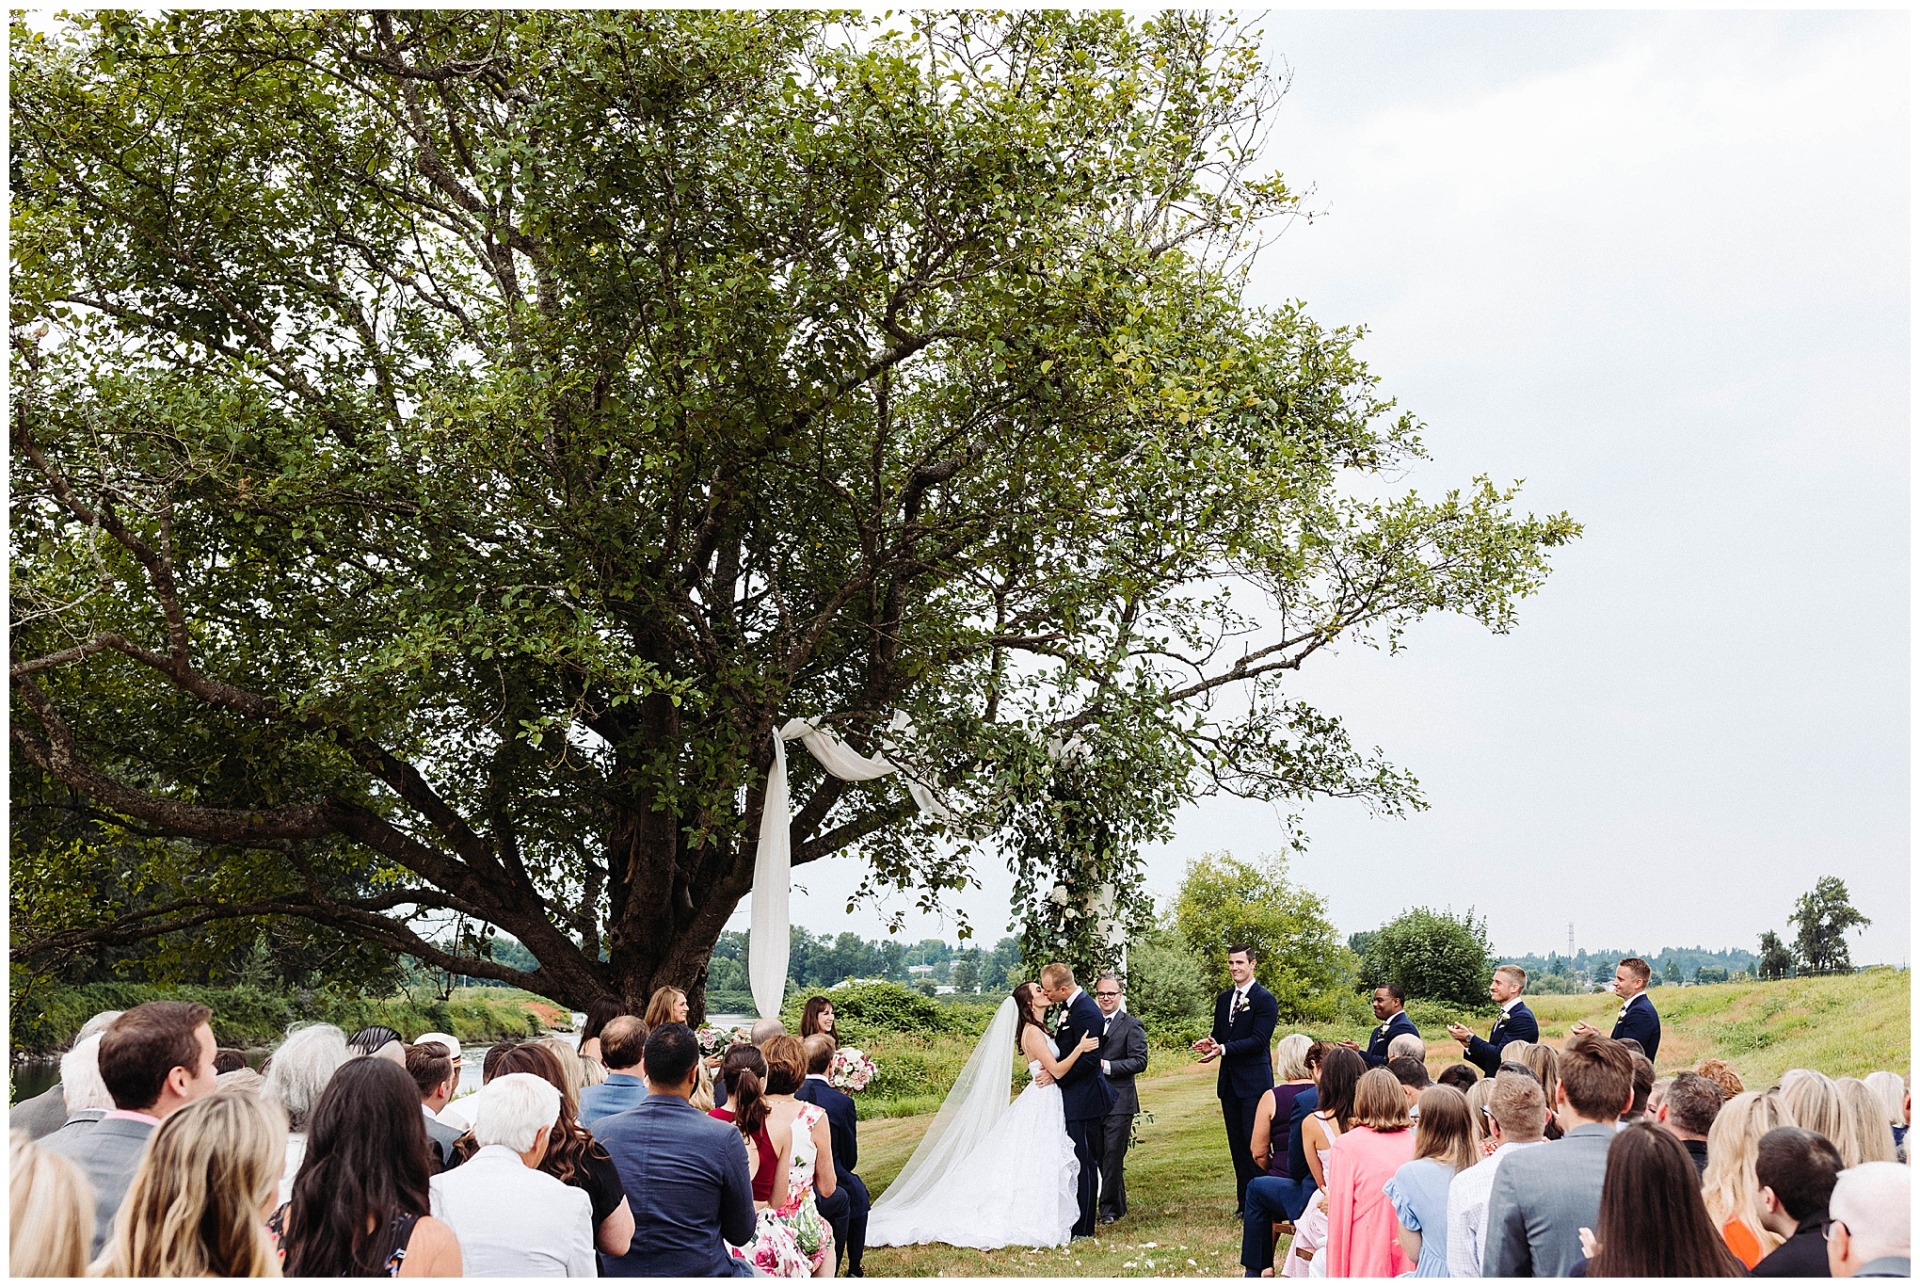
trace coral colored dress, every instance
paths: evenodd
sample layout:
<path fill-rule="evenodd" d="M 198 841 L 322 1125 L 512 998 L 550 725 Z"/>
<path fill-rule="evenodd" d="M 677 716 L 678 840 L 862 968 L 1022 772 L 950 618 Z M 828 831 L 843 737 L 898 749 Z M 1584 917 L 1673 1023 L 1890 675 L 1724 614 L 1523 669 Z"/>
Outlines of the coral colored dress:
<path fill-rule="evenodd" d="M 1326 1165 L 1329 1193 L 1326 1276 L 1331 1277 L 1396 1277 L 1414 1268 L 1398 1242 L 1399 1219 L 1385 1188 L 1399 1168 L 1413 1158 L 1415 1132 L 1410 1128 L 1384 1133 L 1359 1125 L 1335 1140 Z"/>
<path fill-rule="evenodd" d="M 1767 1253 L 1756 1236 L 1738 1216 L 1733 1216 L 1721 1229 L 1723 1239 L 1734 1254 L 1750 1272 Z"/>

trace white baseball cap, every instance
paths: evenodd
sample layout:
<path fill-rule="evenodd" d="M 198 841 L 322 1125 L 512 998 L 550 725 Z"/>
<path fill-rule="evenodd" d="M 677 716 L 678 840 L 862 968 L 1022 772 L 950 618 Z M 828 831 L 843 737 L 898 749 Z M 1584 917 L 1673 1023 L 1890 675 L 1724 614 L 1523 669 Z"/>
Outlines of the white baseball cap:
<path fill-rule="evenodd" d="M 448 1034 L 437 1032 L 427 1032 L 416 1038 L 413 1044 L 417 1045 L 429 1042 L 435 1042 L 443 1046 L 454 1061 L 460 1061 L 460 1044 L 457 1039 Z"/>

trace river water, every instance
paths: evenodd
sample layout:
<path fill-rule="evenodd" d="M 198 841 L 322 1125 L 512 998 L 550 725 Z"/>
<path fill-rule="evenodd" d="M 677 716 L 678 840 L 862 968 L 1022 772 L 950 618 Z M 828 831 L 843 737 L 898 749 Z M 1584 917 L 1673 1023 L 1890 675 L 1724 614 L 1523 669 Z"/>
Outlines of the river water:
<path fill-rule="evenodd" d="M 58 1058 L 39 1057 L 14 1061 L 11 1068 L 12 1076 L 10 1103 L 16 1103 L 42 1093 L 59 1080 Z M 455 1088 L 455 1095 L 478 1087 L 485 1054 L 490 1044 L 463 1045 L 459 1084 Z M 744 1026 L 752 1022 L 750 1015 L 715 1015 L 708 1018 L 709 1023 L 723 1027 Z M 258 1069 L 272 1051 L 266 1048 L 253 1048 L 246 1051 L 248 1065 Z M 553 1033 L 576 1043 L 578 1027 L 586 1017 L 576 1011 L 573 1015 L 574 1031 Z"/>

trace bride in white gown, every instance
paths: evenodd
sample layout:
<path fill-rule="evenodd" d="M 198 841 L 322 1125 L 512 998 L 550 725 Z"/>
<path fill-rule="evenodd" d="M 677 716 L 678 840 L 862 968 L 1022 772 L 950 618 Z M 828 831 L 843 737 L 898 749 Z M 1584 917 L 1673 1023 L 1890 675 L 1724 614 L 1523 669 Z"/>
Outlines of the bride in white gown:
<path fill-rule="evenodd" d="M 1037 983 L 1022 983 L 1001 1007 L 907 1165 L 872 1206 L 866 1241 L 868 1247 L 936 1242 L 981 1249 L 1067 1245 L 1077 1216 L 1078 1163 L 1065 1124 L 1060 1086 L 1033 1082 L 1009 1105 L 1014 1048 L 1027 1056 L 1029 1072 L 1057 1078 L 1100 1044 L 1092 1033 L 1063 1058 L 1042 1024 L 1048 1002 Z"/>

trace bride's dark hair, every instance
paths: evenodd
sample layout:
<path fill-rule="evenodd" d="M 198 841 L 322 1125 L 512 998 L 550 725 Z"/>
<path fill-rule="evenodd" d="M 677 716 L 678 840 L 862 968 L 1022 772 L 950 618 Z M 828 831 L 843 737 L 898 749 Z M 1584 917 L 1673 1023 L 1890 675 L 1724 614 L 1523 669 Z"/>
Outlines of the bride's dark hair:
<path fill-rule="evenodd" d="M 1012 993 L 1018 1012 L 1018 1022 L 1014 1033 L 1016 1051 L 1025 1051 L 1022 1042 L 1026 1026 L 1041 1027 L 1043 1038 L 1046 1034 L 1043 1025 L 1031 1017 L 1031 1000 L 1040 989 L 1038 984 L 1031 982 L 1025 982 L 1015 988 Z"/>

